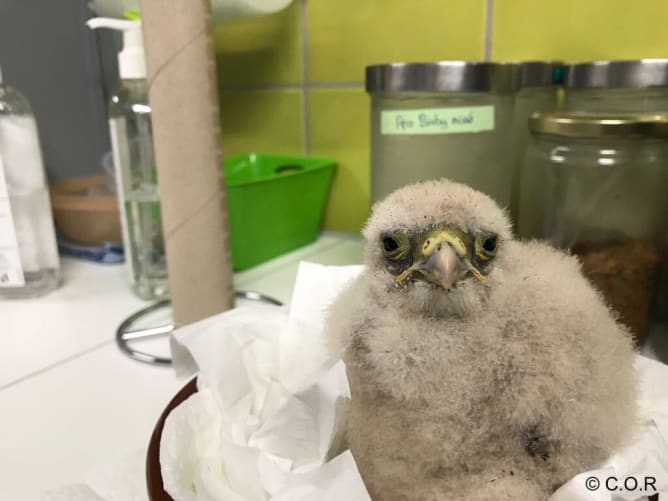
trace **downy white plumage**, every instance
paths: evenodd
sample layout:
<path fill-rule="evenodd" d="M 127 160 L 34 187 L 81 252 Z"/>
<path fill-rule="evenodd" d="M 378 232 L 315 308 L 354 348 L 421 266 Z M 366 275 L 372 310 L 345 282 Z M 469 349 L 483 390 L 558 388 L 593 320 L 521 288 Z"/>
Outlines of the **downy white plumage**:
<path fill-rule="evenodd" d="M 592 469 L 630 439 L 636 420 L 636 377 L 632 366 L 633 350 L 630 334 L 582 274 L 577 259 L 539 242 L 514 241 L 508 217 L 489 197 L 464 185 L 444 180 L 419 183 L 399 190 L 375 206 L 364 232 L 367 242 L 366 271 L 343 292 L 331 308 L 328 321 L 328 337 L 332 354 L 346 360 L 352 394 L 345 436 L 372 497 L 375 501 L 520 500 L 544 500 L 562 483 L 581 471 Z"/>

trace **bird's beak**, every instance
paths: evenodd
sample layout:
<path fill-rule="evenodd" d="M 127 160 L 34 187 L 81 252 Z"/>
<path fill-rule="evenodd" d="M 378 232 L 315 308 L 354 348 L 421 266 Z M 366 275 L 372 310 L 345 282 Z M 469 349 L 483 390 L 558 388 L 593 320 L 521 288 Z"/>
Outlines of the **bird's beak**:
<path fill-rule="evenodd" d="M 440 286 L 445 292 L 449 292 L 460 281 L 466 277 L 468 273 L 473 274 L 479 281 L 484 281 L 484 276 L 473 266 L 468 258 L 466 247 L 461 238 L 454 233 L 447 231 L 441 231 L 429 235 L 422 245 L 422 258 L 409 268 L 395 278 L 395 282 L 399 285 L 412 277 Z"/>

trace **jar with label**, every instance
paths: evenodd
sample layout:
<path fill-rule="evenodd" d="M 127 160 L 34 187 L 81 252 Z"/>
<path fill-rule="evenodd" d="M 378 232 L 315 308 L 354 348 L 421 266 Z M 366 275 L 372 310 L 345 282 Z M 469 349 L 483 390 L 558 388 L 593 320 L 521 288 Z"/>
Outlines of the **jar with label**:
<path fill-rule="evenodd" d="M 532 143 L 526 157 L 525 171 L 541 170 L 546 183 L 541 192 L 544 200 L 542 228 L 544 238 L 557 247 L 571 250 L 581 260 L 583 273 L 600 291 L 639 341 L 646 332 L 658 278 L 659 266 L 665 252 L 668 198 L 664 195 L 668 182 L 668 115 L 649 116 L 562 114 L 534 115 L 530 120 L 530 128 L 533 134 Z M 520 211 L 520 219 L 534 215 Z"/>
<path fill-rule="evenodd" d="M 501 206 L 509 207 L 511 199 L 512 167 L 512 154 L 511 133 L 513 108 L 514 74 L 513 65 L 451 61 L 428 63 L 398 63 L 370 66 L 366 68 L 366 89 L 371 97 L 371 198 L 374 203 L 402 186 L 419 181 L 444 177 L 467 184 L 493 197 Z"/>
<path fill-rule="evenodd" d="M 515 95 L 514 102 L 512 135 L 513 145 L 513 172 L 511 210 L 511 214 L 518 236 L 523 237 L 531 237 L 535 222 L 526 221 L 524 226 L 520 225 L 517 216 L 519 210 L 520 196 L 519 192 L 520 178 L 526 150 L 530 138 L 529 125 L 529 118 L 534 113 L 549 113 L 557 110 L 563 66 L 560 62 L 540 61 L 515 62 L 516 80 L 518 89 Z M 539 199 L 531 203 L 540 203 Z"/>
<path fill-rule="evenodd" d="M 575 64 L 566 67 L 564 80 L 565 92 L 563 110 L 568 111 L 603 113 L 645 113 L 668 112 L 668 59 L 644 59 L 625 61 L 600 61 Z"/>
<path fill-rule="evenodd" d="M 52 214 L 35 120 L 28 101 L 19 91 L 2 83 L 0 73 L 0 298 L 22 298 L 39 296 L 57 287 L 59 283 L 59 262 Z"/>

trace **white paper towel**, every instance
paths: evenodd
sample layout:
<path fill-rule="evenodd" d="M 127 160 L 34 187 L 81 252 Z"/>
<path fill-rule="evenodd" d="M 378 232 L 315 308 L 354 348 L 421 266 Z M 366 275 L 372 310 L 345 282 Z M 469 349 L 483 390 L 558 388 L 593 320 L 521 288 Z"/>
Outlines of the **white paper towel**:
<path fill-rule="evenodd" d="M 123 454 L 113 459 L 107 458 L 107 464 L 94 466 L 88 473 L 81 483 L 67 486 L 47 492 L 43 497 L 44 501 L 148 501 L 145 476 L 146 450 L 142 449 L 128 454 Z"/>
<path fill-rule="evenodd" d="M 351 454 L 344 453 L 328 462 L 328 455 L 338 429 L 337 401 L 342 398 L 351 398 L 343 362 L 328 360 L 322 336 L 325 310 L 347 282 L 361 271 L 361 267 L 332 268 L 308 263 L 301 263 L 290 309 L 261 304 L 243 306 L 178 330 L 175 334 L 174 363 L 183 374 L 198 368 L 198 392 L 175 409 L 166 420 L 161 442 L 161 465 L 165 490 L 178 500 L 295 500 L 314 501 L 331 500 L 369 501 L 368 495 Z"/>

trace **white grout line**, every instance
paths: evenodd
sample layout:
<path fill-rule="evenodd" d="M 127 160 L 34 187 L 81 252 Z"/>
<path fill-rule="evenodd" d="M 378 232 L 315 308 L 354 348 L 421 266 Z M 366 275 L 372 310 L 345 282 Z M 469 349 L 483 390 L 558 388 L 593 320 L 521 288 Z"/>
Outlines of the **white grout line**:
<path fill-rule="evenodd" d="M 484 61 L 490 61 L 492 56 L 492 40 L 493 32 L 494 10 L 494 0 L 486 0 L 486 17 L 484 39 Z"/>
<path fill-rule="evenodd" d="M 72 361 L 115 343 L 115 340 L 105 340 L 105 341 L 88 348 L 57 361 L 15 379 L 1 386 L 0 387 L 0 391 L 7 389 L 34 377 L 50 371 Z M 118 355 L 121 356 L 125 356 L 119 350 Z"/>
<path fill-rule="evenodd" d="M 302 119 L 304 152 L 305 156 L 310 156 L 311 152 L 310 110 L 308 90 L 309 75 L 308 66 L 308 37 L 306 4 L 307 0 L 300 0 L 300 18 L 301 40 L 302 70 L 302 105 L 303 121 Z"/>

